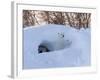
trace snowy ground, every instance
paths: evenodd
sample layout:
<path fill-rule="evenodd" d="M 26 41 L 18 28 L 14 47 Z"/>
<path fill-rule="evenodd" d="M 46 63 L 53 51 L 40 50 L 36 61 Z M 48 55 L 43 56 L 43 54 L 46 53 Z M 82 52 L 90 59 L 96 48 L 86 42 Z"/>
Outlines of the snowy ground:
<path fill-rule="evenodd" d="M 24 29 L 24 42 L 23 59 L 23 68 L 26 69 L 43 68 L 47 68 L 64 67 L 73 67 L 84 66 L 88 66 L 90 65 L 91 47 L 91 38 L 90 29 L 83 29 L 79 30 L 72 28 L 68 26 L 66 27 L 62 25 L 59 25 L 49 24 L 47 25 L 43 25 L 35 28 L 31 27 L 27 28 Z M 49 52 L 45 52 L 40 54 L 38 54 L 38 47 L 42 42 L 46 42 L 46 41 L 50 44 L 53 51 Z M 61 34 L 64 34 L 64 38 L 62 38 Z"/>

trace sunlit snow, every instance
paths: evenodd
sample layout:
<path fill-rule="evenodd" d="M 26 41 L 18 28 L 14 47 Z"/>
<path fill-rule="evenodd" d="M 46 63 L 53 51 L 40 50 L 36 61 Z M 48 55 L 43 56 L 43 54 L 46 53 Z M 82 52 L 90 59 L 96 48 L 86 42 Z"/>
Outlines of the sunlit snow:
<path fill-rule="evenodd" d="M 23 67 L 24 69 L 45 68 L 65 67 L 73 67 L 88 66 L 90 65 L 91 47 L 91 39 L 90 28 L 86 29 L 80 29 L 80 30 L 67 26 L 62 25 L 48 24 L 49 25 L 44 25 L 38 26 L 34 28 L 34 26 L 29 27 L 25 28 L 24 27 L 23 34 L 24 34 L 23 41 L 24 39 L 23 48 Z M 47 45 L 47 47 L 52 51 L 48 52 L 44 52 L 39 54 L 38 49 L 39 45 L 43 43 Z M 62 35 L 63 33 L 63 37 Z"/>

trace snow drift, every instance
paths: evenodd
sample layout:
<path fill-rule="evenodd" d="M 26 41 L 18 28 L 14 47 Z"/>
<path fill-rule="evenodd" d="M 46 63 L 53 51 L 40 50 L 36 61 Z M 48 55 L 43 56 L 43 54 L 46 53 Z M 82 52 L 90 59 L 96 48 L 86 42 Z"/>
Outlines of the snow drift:
<path fill-rule="evenodd" d="M 90 29 L 82 29 L 78 30 L 69 26 L 60 25 L 48 24 L 49 25 L 45 25 L 39 26 L 35 28 L 31 27 L 27 28 L 24 29 L 24 36 L 23 40 L 24 40 L 23 46 L 24 44 L 23 57 L 23 68 L 26 69 L 43 68 L 47 68 L 64 67 L 73 67 L 88 66 L 90 65 L 91 47 L 91 38 Z M 46 47 L 50 49 L 50 52 L 46 52 L 39 54 L 38 51 L 38 46 L 43 43 L 47 45 L 48 46 Z"/>

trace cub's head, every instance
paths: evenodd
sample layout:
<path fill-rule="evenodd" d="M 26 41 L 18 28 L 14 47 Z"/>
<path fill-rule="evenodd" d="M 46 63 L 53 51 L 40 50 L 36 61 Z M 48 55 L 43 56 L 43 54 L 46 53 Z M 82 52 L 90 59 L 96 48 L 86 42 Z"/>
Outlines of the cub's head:
<path fill-rule="evenodd" d="M 60 32 L 57 33 L 59 38 L 64 38 L 64 33 L 63 32 L 59 33 Z"/>

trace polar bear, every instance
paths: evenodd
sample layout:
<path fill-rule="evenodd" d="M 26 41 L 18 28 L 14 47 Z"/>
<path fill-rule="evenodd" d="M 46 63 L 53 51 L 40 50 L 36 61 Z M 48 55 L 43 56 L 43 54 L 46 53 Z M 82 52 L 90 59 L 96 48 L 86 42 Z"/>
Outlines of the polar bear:
<path fill-rule="evenodd" d="M 54 48 L 54 50 L 59 50 L 64 48 L 64 43 L 65 45 L 64 40 L 65 42 L 64 36 L 65 36 L 63 32 L 58 32 L 56 38 L 55 36 L 56 40 L 53 42 Z"/>
<path fill-rule="evenodd" d="M 55 48 L 55 50 L 58 50 L 70 47 L 71 43 L 72 45 L 72 41 L 70 41 L 70 40 L 65 38 L 65 36 L 66 36 L 64 32 L 58 32 L 57 35 L 58 38 L 57 39 L 55 43 L 54 42 Z"/>

